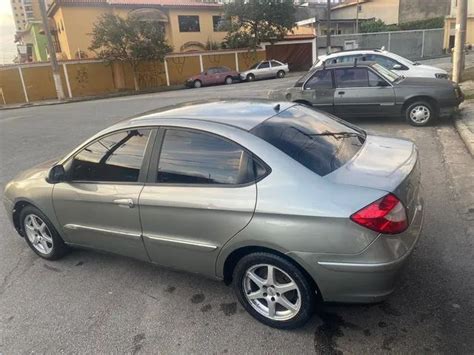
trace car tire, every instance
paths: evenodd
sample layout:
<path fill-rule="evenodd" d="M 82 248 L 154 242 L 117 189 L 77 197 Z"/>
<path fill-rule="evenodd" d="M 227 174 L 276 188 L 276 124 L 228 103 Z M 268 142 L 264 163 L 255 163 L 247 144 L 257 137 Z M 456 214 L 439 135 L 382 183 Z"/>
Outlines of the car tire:
<path fill-rule="evenodd" d="M 405 118 L 411 125 L 420 127 L 422 126 L 426 126 L 432 123 L 436 118 L 436 113 L 431 104 L 425 101 L 416 101 L 407 106 L 405 113 Z"/>
<path fill-rule="evenodd" d="M 195 80 L 193 86 L 194 88 L 198 88 L 202 87 L 202 82 L 199 80 Z"/>
<path fill-rule="evenodd" d="M 227 78 L 226 76 L 224 83 L 227 85 L 229 85 L 233 83 L 233 81 L 232 77 L 228 76 Z"/>
<path fill-rule="evenodd" d="M 20 221 L 22 230 L 25 240 L 28 245 L 36 254 L 45 259 L 50 260 L 56 260 L 62 257 L 66 254 L 68 248 L 67 247 L 52 223 L 50 221 L 40 210 L 32 206 L 27 206 L 20 211 Z"/>
<path fill-rule="evenodd" d="M 250 82 L 255 80 L 255 75 L 251 73 L 247 75 L 246 79 L 249 83 Z"/>
<path fill-rule="evenodd" d="M 277 78 L 284 78 L 286 74 L 285 71 L 281 70 L 277 72 Z"/>
<path fill-rule="evenodd" d="M 254 318 L 271 327 L 282 329 L 290 329 L 297 328 L 305 324 L 311 317 L 314 311 L 316 300 L 315 290 L 310 281 L 299 268 L 285 258 L 269 253 L 259 252 L 247 255 L 240 259 L 233 271 L 233 289 L 240 303 Z M 268 279 L 268 270 L 273 270 L 273 278 Z"/>

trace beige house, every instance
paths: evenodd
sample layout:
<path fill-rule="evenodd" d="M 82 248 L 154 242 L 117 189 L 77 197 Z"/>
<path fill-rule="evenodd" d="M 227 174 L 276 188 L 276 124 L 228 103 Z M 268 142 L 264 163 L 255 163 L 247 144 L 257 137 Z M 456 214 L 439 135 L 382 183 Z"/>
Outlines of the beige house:
<path fill-rule="evenodd" d="M 55 23 L 60 50 L 59 59 L 77 59 L 92 58 L 96 55 L 88 49 L 91 42 L 91 34 L 94 24 L 104 13 L 110 13 L 125 17 L 132 15 L 147 19 L 152 19 L 163 26 L 167 40 L 175 52 L 185 52 L 199 50 L 205 50 L 208 43 L 222 42 L 227 34 L 219 25 L 221 19 L 223 8 L 221 4 L 211 1 L 189 0 L 55 0 L 48 10 L 48 15 Z"/>
<path fill-rule="evenodd" d="M 438 17 L 442 17 L 448 14 L 450 5 L 449 0 L 352 0 L 347 0 L 342 3 L 331 8 L 331 18 L 334 22 L 334 34 L 354 33 L 355 29 L 356 17 L 360 22 L 373 19 L 380 19 L 386 24 L 396 24 Z"/>
<path fill-rule="evenodd" d="M 445 19 L 444 34 L 444 43 L 443 47 L 446 49 L 450 49 L 454 47 L 455 29 L 456 22 L 457 0 L 451 0 L 451 4 L 450 13 Z M 466 33 L 466 43 L 474 46 L 474 0 L 468 0 L 468 13 Z"/>

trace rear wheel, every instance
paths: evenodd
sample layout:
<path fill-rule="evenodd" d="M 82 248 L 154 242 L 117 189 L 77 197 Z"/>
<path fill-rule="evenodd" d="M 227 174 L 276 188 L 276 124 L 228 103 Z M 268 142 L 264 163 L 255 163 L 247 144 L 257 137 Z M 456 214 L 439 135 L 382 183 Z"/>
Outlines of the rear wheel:
<path fill-rule="evenodd" d="M 232 77 L 229 76 L 225 78 L 225 84 L 228 85 L 232 84 L 233 82 L 233 81 Z"/>
<path fill-rule="evenodd" d="M 53 225 L 45 215 L 38 209 L 32 206 L 27 206 L 21 211 L 20 216 L 21 226 L 24 233 L 25 239 L 28 245 L 35 253 L 41 257 L 50 260 L 60 259 L 67 251 L 67 247 Z"/>
<path fill-rule="evenodd" d="M 434 121 L 436 115 L 435 111 L 432 106 L 432 105 L 425 101 L 417 101 L 407 106 L 405 113 L 405 118 L 411 125 L 416 126 L 426 126 L 430 124 Z"/>
<path fill-rule="evenodd" d="M 275 328 L 288 329 L 300 327 L 310 319 L 313 313 L 315 304 L 315 291 L 307 278 L 297 267 L 287 260 L 279 256 L 268 253 L 254 253 L 243 257 L 235 267 L 233 275 L 233 288 L 240 303 L 254 318 L 267 325 Z"/>
<path fill-rule="evenodd" d="M 250 83 L 250 81 L 254 81 L 255 79 L 255 75 L 251 73 L 249 74 L 248 74 L 246 78 L 248 82 L 249 81 Z"/>
<path fill-rule="evenodd" d="M 194 88 L 200 88 L 202 86 L 202 82 L 199 80 L 195 80 L 194 83 Z"/>
<path fill-rule="evenodd" d="M 286 74 L 285 71 L 281 70 L 279 72 L 278 70 L 277 77 L 278 78 L 284 78 Z"/>

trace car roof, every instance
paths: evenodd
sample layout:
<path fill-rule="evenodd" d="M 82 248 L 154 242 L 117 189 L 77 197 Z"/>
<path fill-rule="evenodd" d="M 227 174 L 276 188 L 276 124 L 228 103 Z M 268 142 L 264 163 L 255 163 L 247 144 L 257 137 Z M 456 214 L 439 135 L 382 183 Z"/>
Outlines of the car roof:
<path fill-rule="evenodd" d="M 326 57 L 324 58 L 329 58 L 341 56 L 346 55 L 356 54 L 373 53 L 383 54 L 387 55 L 391 52 L 385 51 L 387 50 L 375 49 L 354 49 L 352 50 L 347 50 L 335 52 L 324 56 Z"/>
<path fill-rule="evenodd" d="M 339 63 L 327 64 L 320 66 L 314 68 L 313 70 L 317 69 L 319 70 L 323 68 L 328 69 L 338 68 L 357 67 L 367 67 L 371 66 L 377 62 L 371 61 L 356 61 L 354 62 L 347 62 Z"/>
<path fill-rule="evenodd" d="M 185 119 L 217 123 L 236 127 L 248 131 L 269 118 L 290 107 L 295 105 L 294 103 L 282 101 L 258 100 L 207 100 L 170 106 L 146 112 L 124 120 L 115 125 L 111 129 L 119 129 L 123 127 L 151 125 L 149 126 L 160 125 L 161 120 L 170 119 Z"/>

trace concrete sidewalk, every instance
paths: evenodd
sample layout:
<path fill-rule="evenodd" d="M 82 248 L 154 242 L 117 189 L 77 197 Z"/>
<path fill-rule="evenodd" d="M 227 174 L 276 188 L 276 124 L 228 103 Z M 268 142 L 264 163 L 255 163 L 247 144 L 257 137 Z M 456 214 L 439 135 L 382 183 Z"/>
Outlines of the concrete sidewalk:
<path fill-rule="evenodd" d="M 460 113 L 454 122 L 455 126 L 466 146 L 471 155 L 474 157 L 474 99 L 470 99 L 472 100 L 467 100 L 460 105 Z M 474 86 L 474 84 L 471 80 L 471 85 Z"/>

